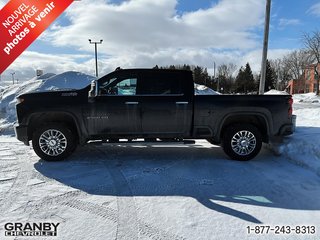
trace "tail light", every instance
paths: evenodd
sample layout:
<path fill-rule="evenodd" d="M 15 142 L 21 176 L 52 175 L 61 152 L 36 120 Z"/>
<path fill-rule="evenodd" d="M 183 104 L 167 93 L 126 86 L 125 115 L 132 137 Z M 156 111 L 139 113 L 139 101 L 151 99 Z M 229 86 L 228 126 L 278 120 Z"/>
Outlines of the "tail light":
<path fill-rule="evenodd" d="M 293 112 L 293 106 L 292 108 L 293 102 L 292 96 L 290 96 L 290 98 L 288 100 L 289 107 L 288 112 L 288 116 L 291 117 Z"/>

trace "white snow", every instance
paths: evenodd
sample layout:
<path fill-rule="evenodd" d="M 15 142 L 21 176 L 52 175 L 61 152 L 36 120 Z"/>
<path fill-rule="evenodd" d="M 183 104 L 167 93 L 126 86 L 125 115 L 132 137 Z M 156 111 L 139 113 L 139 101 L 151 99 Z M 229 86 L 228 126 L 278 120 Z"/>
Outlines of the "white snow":
<path fill-rule="evenodd" d="M 266 95 L 288 95 L 290 94 L 285 91 L 280 91 L 278 90 L 272 89 L 264 93 Z"/>
<path fill-rule="evenodd" d="M 222 94 L 218 92 L 213 90 L 210 88 L 206 86 L 198 84 L 194 84 L 195 91 L 195 95 L 218 95 Z"/>
<path fill-rule="evenodd" d="M 87 86 L 91 83 L 92 80 L 96 79 L 95 77 L 78 72 L 74 72 L 70 71 L 71 72 L 67 72 L 57 75 L 53 76 L 47 79 L 41 84 L 37 90 L 38 91 L 47 91 L 64 90 L 79 89 L 83 88 Z"/>
<path fill-rule="evenodd" d="M 254 160 L 247 162 L 229 161 L 220 147 L 212 145 L 204 140 L 197 140 L 195 145 L 170 144 L 156 145 L 118 145 L 89 145 L 79 148 L 67 161 L 50 163 L 39 159 L 30 148 L 16 140 L 9 128 L 15 122 L 14 105 L 15 97 L 19 94 L 30 91 L 67 88 L 73 88 L 79 85 L 65 85 L 65 75 L 52 77 L 47 80 L 34 79 L 27 82 L 7 87 L 2 91 L 0 125 L 2 129 L 7 129 L 9 134 L 0 136 L 0 239 L 12 239 L 4 236 L 4 225 L 8 222 L 52 222 L 59 223 L 57 239 L 200 239 L 319 239 L 320 217 L 320 111 L 319 97 L 312 94 L 294 95 L 294 112 L 297 116 L 297 128 L 295 134 L 286 138 L 280 148 L 281 156 L 275 156 L 271 151 L 264 147 L 261 152 Z M 316 235 L 290 234 L 247 234 L 247 227 L 264 226 L 316 226 Z M 76 77 L 78 73 L 71 73 Z"/>
<path fill-rule="evenodd" d="M 320 102 L 319 104 L 320 97 L 315 95 L 314 93 L 309 93 L 307 94 L 299 94 L 293 95 L 294 105 L 294 114 L 297 115 L 297 126 L 296 133 L 286 139 L 283 145 L 280 150 L 282 154 L 292 161 L 306 168 L 310 169 L 315 172 L 320 176 L 320 108 Z"/>
<path fill-rule="evenodd" d="M 30 92 L 51 91 L 65 90 L 76 89 L 80 89 L 85 87 L 90 84 L 92 80 L 96 79 L 95 77 L 78 72 L 71 71 L 56 75 L 51 73 L 45 74 L 39 77 L 32 78 L 28 81 L 19 84 L 11 85 L 4 87 L 0 92 L 0 120 L 0 129 L 7 132 L 12 128 L 16 120 L 16 115 L 15 111 L 16 99 L 19 95 Z"/>

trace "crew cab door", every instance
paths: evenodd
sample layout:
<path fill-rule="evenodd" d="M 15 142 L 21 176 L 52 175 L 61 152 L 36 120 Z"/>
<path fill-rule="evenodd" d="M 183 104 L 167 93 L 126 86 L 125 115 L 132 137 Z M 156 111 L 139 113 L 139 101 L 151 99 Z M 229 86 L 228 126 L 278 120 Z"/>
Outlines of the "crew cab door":
<path fill-rule="evenodd" d="M 146 71 L 141 73 L 141 77 L 137 91 L 140 96 L 141 119 L 142 131 L 144 135 L 159 137 L 178 137 L 189 136 L 191 130 L 192 120 L 193 82 L 191 77 L 189 78 L 190 82 L 185 81 L 184 77 L 184 72 L 174 71 L 170 71 Z M 192 88 L 189 88 L 192 83 Z"/>
<path fill-rule="evenodd" d="M 86 115 L 87 125 L 88 131 L 90 135 L 95 135 L 109 137 L 114 137 L 118 138 L 122 136 L 134 135 L 141 133 L 141 122 L 138 96 L 136 94 L 138 78 L 136 74 L 127 72 L 114 72 L 114 74 L 108 75 L 99 80 L 98 94 L 92 103 L 89 103 L 89 110 Z"/>

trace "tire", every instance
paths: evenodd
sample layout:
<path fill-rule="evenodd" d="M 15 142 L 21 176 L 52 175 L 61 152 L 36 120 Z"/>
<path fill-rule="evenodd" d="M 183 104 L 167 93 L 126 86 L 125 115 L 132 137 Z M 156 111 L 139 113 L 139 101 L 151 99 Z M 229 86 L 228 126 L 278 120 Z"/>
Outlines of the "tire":
<path fill-rule="evenodd" d="M 35 131 L 33 135 L 32 142 L 33 148 L 36 154 L 42 159 L 48 161 L 59 161 L 64 159 L 71 155 L 74 151 L 77 145 L 75 136 L 69 128 L 62 124 L 56 123 L 50 123 L 39 128 Z"/>
<path fill-rule="evenodd" d="M 260 131 L 254 126 L 250 124 L 236 124 L 228 127 L 225 131 L 223 138 L 222 146 L 225 153 L 232 159 L 242 161 L 247 161 L 253 159 L 260 152 L 262 144 L 262 137 Z"/>

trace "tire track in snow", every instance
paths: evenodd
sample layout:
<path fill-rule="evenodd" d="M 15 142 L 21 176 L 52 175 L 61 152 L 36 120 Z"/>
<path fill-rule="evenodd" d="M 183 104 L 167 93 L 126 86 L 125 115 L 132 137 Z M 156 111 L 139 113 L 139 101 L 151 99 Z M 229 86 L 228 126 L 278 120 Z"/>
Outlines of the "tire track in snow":
<path fill-rule="evenodd" d="M 25 213 L 30 212 L 28 217 L 37 216 L 38 212 L 48 208 L 48 206 L 64 206 L 91 214 L 113 222 L 117 225 L 117 229 L 116 238 L 120 240 L 123 239 L 138 239 L 139 235 L 147 237 L 151 239 L 184 239 L 184 238 L 158 228 L 137 218 L 137 214 L 138 212 L 134 201 L 132 192 L 126 179 L 119 167 L 107 163 L 106 158 L 111 159 L 116 161 L 116 155 L 110 155 L 97 148 L 93 148 L 93 151 L 96 157 L 95 163 L 100 160 L 109 172 L 112 178 L 114 187 L 114 194 L 117 198 L 117 203 L 118 209 L 114 209 L 110 207 L 105 206 L 90 202 L 83 201 L 83 198 L 92 195 L 79 190 L 71 191 L 55 196 L 45 197 L 35 202 L 24 205 L 19 208 L 24 210 Z M 17 196 L 17 191 L 21 191 L 21 189 L 28 189 L 23 187 L 29 180 L 28 176 L 33 177 L 40 178 L 50 184 L 51 181 L 55 181 L 29 169 L 27 165 L 31 168 L 32 164 L 21 157 L 18 157 L 18 160 L 24 160 L 19 162 L 20 168 L 16 179 L 7 193 L 8 195 L 5 200 L 5 203 L 0 210 L 11 207 L 14 202 L 13 198 Z M 107 186 L 110 193 L 110 185 L 102 184 L 89 189 L 91 191 L 104 193 Z M 132 224 L 128 227 L 126 226 L 132 222 Z M 76 183 L 74 188 L 77 188 Z"/>
<path fill-rule="evenodd" d="M 118 223 L 118 211 L 113 209 L 109 207 L 102 206 L 94 203 L 82 201 L 83 200 L 74 200 L 76 201 L 62 203 L 64 204 L 63 205 L 82 211 L 86 212 L 93 215 L 100 217 L 104 219 L 107 219 L 115 223 Z M 153 226 L 142 221 L 138 220 L 137 223 L 137 229 L 139 233 L 152 239 L 158 240 L 163 239 L 172 240 L 176 239 L 177 240 L 182 240 L 185 238 L 170 233 L 159 229 Z M 137 239 L 132 237 L 128 239 Z M 120 239 L 118 237 L 118 235 L 116 239 Z"/>
<path fill-rule="evenodd" d="M 94 145 L 94 149 L 97 150 L 100 156 L 100 160 L 104 165 L 108 171 L 112 179 L 115 190 L 116 197 L 117 201 L 117 227 L 116 238 L 117 240 L 128 239 L 138 239 L 139 237 L 138 225 L 137 216 L 137 208 L 134 202 L 132 191 L 126 179 L 121 171 L 117 166 L 113 166 L 106 163 L 106 159 L 116 160 L 115 155 L 107 154 L 101 149 Z"/>
<path fill-rule="evenodd" d="M 15 203 L 22 194 L 20 194 L 26 190 L 26 188 L 22 186 L 25 186 L 27 183 L 29 174 L 31 173 L 31 168 L 30 164 L 25 161 L 25 159 L 18 158 L 19 169 L 17 171 L 17 175 L 9 189 L 3 194 L 4 198 L 1 199 L 0 211 L 1 213 L 5 213 L 9 211 L 11 206 Z M 14 152 L 10 152 L 13 154 L 6 156 L 18 156 L 22 154 L 20 153 L 18 154 Z M 27 155 L 29 155 L 29 154 L 28 150 L 23 152 Z"/>
<path fill-rule="evenodd" d="M 25 211 L 35 212 L 41 209 L 46 208 L 49 206 L 55 205 L 62 205 L 67 202 L 72 201 L 73 201 L 78 197 L 84 196 L 87 194 L 79 190 L 75 190 L 77 191 L 71 191 L 61 194 L 55 196 L 51 196 L 45 197 L 42 199 L 37 202 L 39 203 L 33 203 L 26 206 Z"/>
<path fill-rule="evenodd" d="M 104 152 L 103 150 L 95 146 L 94 148 L 102 155 L 101 159 L 112 177 L 115 188 L 117 199 L 117 205 L 118 209 L 117 214 L 117 230 L 116 239 L 138 239 L 140 234 L 156 240 L 161 239 L 166 239 L 171 240 L 175 239 L 180 240 L 184 239 L 184 238 L 160 229 L 150 224 L 144 222 L 137 218 L 138 214 L 137 206 L 135 204 L 132 189 L 131 189 L 127 180 L 117 164 L 114 167 L 106 163 L 106 158 L 117 162 L 116 155 Z"/>

